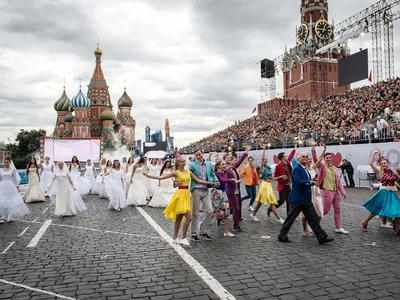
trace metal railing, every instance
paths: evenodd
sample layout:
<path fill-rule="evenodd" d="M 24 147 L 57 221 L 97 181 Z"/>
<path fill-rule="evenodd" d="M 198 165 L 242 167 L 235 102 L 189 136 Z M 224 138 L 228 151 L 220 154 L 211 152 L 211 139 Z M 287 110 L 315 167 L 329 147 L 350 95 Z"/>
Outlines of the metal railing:
<path fill-rule="evenodd" d="M 300 146 L 311 146 L 312 140 L 316 141 L 320 141 L 327 145 L 360 144 L 390 142 L 400 140 L 400 123 L 390 123 L 386 128 L 377 128 L 376 122 L 376 118 L 370 120 L 362 125 L 360 129 L 348 128 L 339 128 L 328 132 L 308 131 L 298 132 L 297 134 L 289 135 L 288 134 L 283 137 L 277 138 L 256 138 L 244 137 L 233 140 L 227 140 L 226 143 L 221 142 L 213 143 L 206 142 L 196 147 L 185 147 L 179 150 L 184 153 L 191 153 L 199 148 L 203 149 L 205 153 L 213 152 L 215 151 L 220 152 L 243 151 L 247 145 L 252 147 L 250 148 L 257 150 L 266 147 L 270 149 L 285 148 L 292 148 L 297 144 Z"/>

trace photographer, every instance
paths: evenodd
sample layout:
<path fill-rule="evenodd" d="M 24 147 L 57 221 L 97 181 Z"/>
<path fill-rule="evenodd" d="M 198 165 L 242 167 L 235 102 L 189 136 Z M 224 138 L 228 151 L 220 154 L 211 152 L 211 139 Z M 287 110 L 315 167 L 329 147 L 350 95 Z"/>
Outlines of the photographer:
<path fill-rule="evenodd" d="M 348 160 L 344 159 L 343 159 L 341 164 L 338 166 L 342 171 L 342 176 L 344 171 L 345 172 L 344 177 L 346 184 L 347 187 L 353 187 L 355 186 L 353 177 L 354 175 L 354 169 L 352 165 Z M 347 174 L 347 179 L 345 175 L 346 175 Z"/>

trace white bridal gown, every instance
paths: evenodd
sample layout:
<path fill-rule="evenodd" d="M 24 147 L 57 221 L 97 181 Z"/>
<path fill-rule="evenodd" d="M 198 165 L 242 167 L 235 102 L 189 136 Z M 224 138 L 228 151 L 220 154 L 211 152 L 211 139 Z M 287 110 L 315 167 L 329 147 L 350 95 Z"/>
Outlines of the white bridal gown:
<path fill-rule="evenodd" d="M 134 164 L 132 164 L 129 166 L 128 164 L 127 168 L 128 168 L 126 173 L 125 176 L 124 187 L 126 196 L 128 193 L 128 192 L 130 184 L 130 179 L 131 177 Z"/>
<path fill-rule="evenodd" d="M 84 178 L 88 180 L 90 182 L 90 186 L 92 187 L 94 182 L 95 182 L 96 177 L 96 173 L 94 165 L 88 166 L 87 164 L 85 167 L 85 173 Z"/>
<path fill-rule="evenodd" d="M 57 216 L 74 216 L 77 212 L 81 212 L 87 209 L 78 191 L 73 189 L 69 179 L 72 181 L 72 177 L 66 168 L 61 170 L 57 168 L 53 175 L 53 181 L 49 187 L 48 194 L 50 198 L 54 201 L 55 199 L 55 210 L 54 214 Z"/>
<path fill-rule="evenodd" d="M 147 200 L 148 194 L 148 193 L 146 185 L 146 179 L 147 179 L 143 174 L 144 168 L 143 166 L 141 167 L 137 167 L 133 176 L 132 181 L 132 182 L 129 187 L 126 203 L 127 207 L 129 205 L 138 206 L 142 206 L 147 204 L 146 198 Z"/>
<path fill-rule="evenodd" d="M 91 190 L 91 194 L 100 194 L 102 187 L 103 177 L 105 169 L 105 164 L 104 166 L 100 165 L 99 166 L 99 172 L 96 177 L 95 181 L 93 183 Z"/>
<path fill-rule="evenodd" d="M 45 194 L 40 183 L 39 177 L 36 171 L 36 168 L 29 168 L 29 178 L 28 189 L 26 193 L 24 194 L 23 199 L 25 203 L 44 202 L 45 200 Z"/>
<path fill-rule="evenodd" d="M 75 165 L 71 165 L 71 169 L 70 176 L 71 174 L 71 179 L 76 189 L 80 195 L 85 195 L 89 194 L 91 188 L 91 184 L 90 181 L 81 176 L 81 170 L 79 165 L 73 166 Z"/>
<path fill-rule="evenodd" d="M 156 192 L 151 200 L 148 205 L 152 207 L 160 207 L 164 208 L 167 207 L 170 201 L 176 190 L 177 189 L 173 187 L 173 178 L 169 178 L 167 179 L 161 180 L 160 186 L 158 188 Z M 163 175 L 170 173 L 170 170 L 164 170 Z"/>
<path fill-rule="evenodd" d="M 43 170 L 41 176 L 41 186 L 43 191 L 46 191 L 48 187 L 52 180 L 52 176 L 53 174 L 52 169 L 53 165 L 54 164 L 50 163 L 48 165 L 45 163 L 41 166 L 43 166 Z"/>
<path fill-rule="evenodd" d="M 23 201 L 22 197 L 18 191 L 17 186 L 19 183 L 17 179 L 17 170 L 11 168 L 7 170 L 4 169 L 0 170 L 0 219 L 8 221 L 12 220 L 16 217 L 21 217 L 29 213 L 30 213 L 29 209 Z"/>
<path fill-rule="evenodd" d="M 126 196 L 122 180 L 125 174 L 122 170 L 111 169 L 109 175 L 104 178 L 106 189 L 110 200 L 109 203 L 109 209 L 119 210 L 126 207 Z"/>

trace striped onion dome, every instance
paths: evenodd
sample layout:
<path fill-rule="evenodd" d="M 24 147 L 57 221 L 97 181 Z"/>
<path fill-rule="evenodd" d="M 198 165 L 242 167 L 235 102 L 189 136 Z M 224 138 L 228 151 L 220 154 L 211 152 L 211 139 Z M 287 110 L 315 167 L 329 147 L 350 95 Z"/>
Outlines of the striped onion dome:
<path fill-rule="evenodd" d="M 64 122 L 73 122 L 71 121 L 75 118 L 74 117 L 71 112 L 70 110 L 69 113 L 65 116 L 64 117 Z"/>
<path fill-rule="evenodd" d="M 109 106 L 107 106 L 107 107 L 100 115 L 100 119 L 104 121 L 105 120 L 114 120 L 115 116 L 114 112 L 111 110 Z"/>
<path fill-rule="evenodd" d="M 77 95 L 72 98 L 71 104 L 73 108 L 89 108 L 90 104 L 90 100 L 86 97 L 80 89 L 80 90 Z"/>
<path fill-rule="evenodd" d="M 68 111 L 71 104 L 70 100 L 66 94 L 65 90 L 65 86 L 63 92 L 61 96 L 54 104 L 54 109 L 57 111 Z"/>
<path fill-rule="evenodd" d="M 131 107 L 133 106 L 133 102 L 126 92 L 126 89 L 125 89 L 123 94 L 118 101 L 118 106 L 121 107 Z"/>

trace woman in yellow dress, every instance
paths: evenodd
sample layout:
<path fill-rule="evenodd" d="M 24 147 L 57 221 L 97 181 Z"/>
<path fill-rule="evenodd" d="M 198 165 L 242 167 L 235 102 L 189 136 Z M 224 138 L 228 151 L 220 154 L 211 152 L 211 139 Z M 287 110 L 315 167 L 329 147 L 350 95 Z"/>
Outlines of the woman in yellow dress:
<path fill-rule="evenodd" d="M 174 177 L 176 181 L 181 184 L 172 197 L 169 204 L 164 211 L 164 214 L 167 219 L 171 218 L 174 223 L 173 244 L 180 244 L 188 246 L 190 244 L 187 239 L 187 232 L 192 218 L 189 187 L 191 179 L 198 183 L 214 186 L 218 186 L 218 183 L 207 182 L 198 178 L 188 170 L 185 170 L 186 160 L 182 156 L 178 156 L 175 161 L 175 170 L 162 176 L 155 176 L 144 173 L 148 178 L 161 180 Z M 178 240 L 178 235 L 182 218 L 185 217 L 182 234 L 182 240 Z"/>
<path fill-rule="evenodd" d="M 258 222 L 259 220 L 256 215 L 258 211 L 262 204 L 270 205 L 278 223 L 283 225 L 284 221 L 277 211 L 276 206 L 278 203 L 271 182 L 272 180 L 285 179 L 286 175 L 284 175 L 277 177 L 273 177 L 271 169 L 268 165 L 268 160 L 265 155 L 265 146 L 264 149 L 261 160 L 262 164 L 261 169 L 261 175 L 262 183 L 260 184 L 258 192 L 256 198 L 256 206 L 250 216 L 253 221 Z"/>

